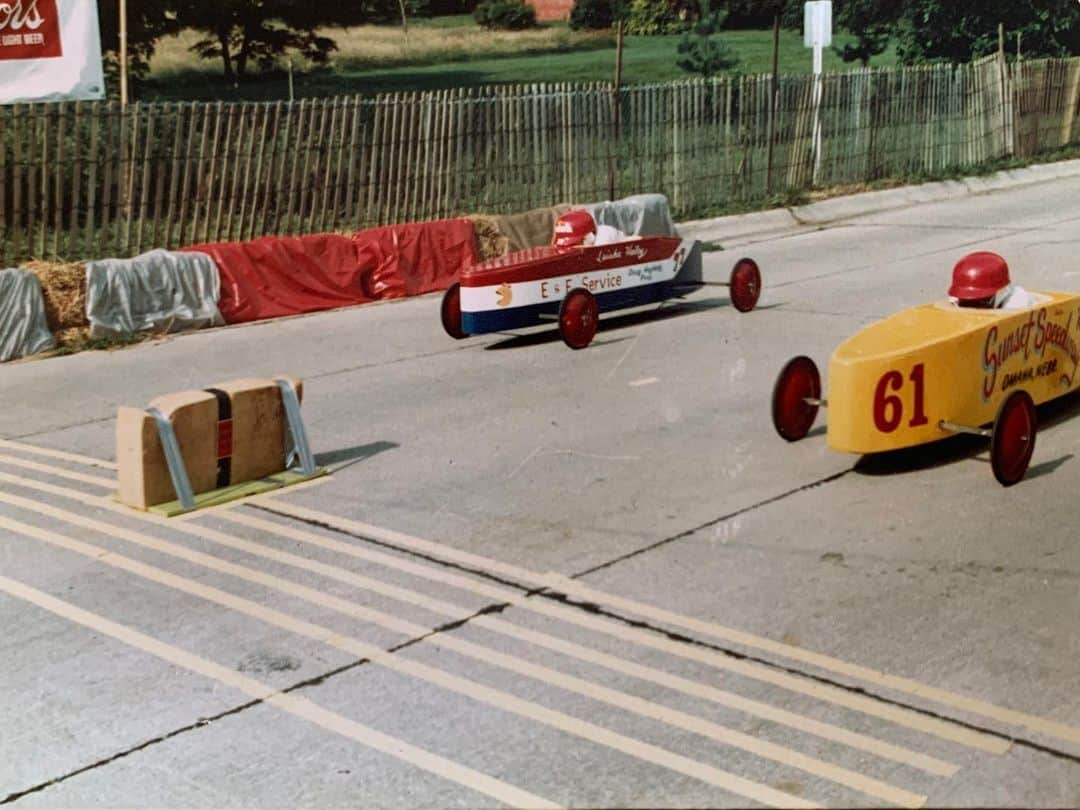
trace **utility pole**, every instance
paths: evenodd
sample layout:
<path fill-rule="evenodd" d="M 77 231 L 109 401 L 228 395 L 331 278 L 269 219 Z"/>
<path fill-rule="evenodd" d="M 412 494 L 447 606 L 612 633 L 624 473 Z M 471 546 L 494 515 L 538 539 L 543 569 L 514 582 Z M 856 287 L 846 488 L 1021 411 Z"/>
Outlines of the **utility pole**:
<path fill-rule="evenodd" d="M 613 92 L 612 99 L 613 127 L 613 148 L 609 145 L 609 199 L 614 201 L 616 194 L 616 177 L 621 130 L 621 87 L 623 60 L 624 30 L 624 22 L 620 19 L 617 23 L 616 60 Z"/>
<path fill-rule="evenodd" d="M 768 131 L 768 150 L 766 188 L 767 193 L 771 193 L 773 184 L 774 154 L 774 144 L 776 137 L 776 124 L 778 93 L 778 68 L 780 21 L 780 15 L 778 11 L 774 16 L 773 37 L 772 70 L 770 93 L 770 113 Z"/>
<path fill-rule="evenodd" d="M 822 127 L 820 113 L 823 96 L 823 90 L 821 74 L 823 69 L 823 48 L 830 46 L 832 41 L 832 0 L 812 0 L 804 5 L 804 45 L 813 49 L 813 72 L 814 76 L 813 95 L 814 111 L 813 126 L 814 157 L 812 183 L 817 186 L 820 174 L 822 151 Z"/>
<path fill-rule="evenodd" d="M 119 63 L 121 106 L 124 110 L 128 103 L 128 71 L 127 42 L 127 0 L 119 0 Z"/>

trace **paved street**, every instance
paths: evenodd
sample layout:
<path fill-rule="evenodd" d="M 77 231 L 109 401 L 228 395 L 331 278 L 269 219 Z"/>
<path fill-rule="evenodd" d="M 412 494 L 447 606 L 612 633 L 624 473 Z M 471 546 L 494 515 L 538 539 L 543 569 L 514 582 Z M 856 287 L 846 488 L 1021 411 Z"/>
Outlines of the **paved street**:
<path fill-rule="evenodd" d="M 574 353 L 551 332 L 450 340 L 440 328 L 438 295 L 184 336 L 122 350 L 6 365 L 0 373 L 0 803 L 16 807 L 745 807 L 1074 807 L 1080 805 L 1080 564 L 1075 493 L 1080 492 L 1080 398 L 1041 407 L 1039 435 L 1027 479 L 1007 490 L 993 480 L 985 441 L 969 437 L 868 459 L 827 449 L 823 415 L 807 440 L 789 445 L 770 426 L 770 390 L 787 358 L 807 353 L 825 370 L 833 348 L 859 328 L 905 307 L 944 297 L 953 263 L 976 248 L 1002 253 L 1025 288 L 1080 290 L 1080 178 L 1072 177 L 731 242 L 705 256 L 706 276 L 720 282 L 742 254 L 759 261 L 766 285 L 757 311 L 739 315 L 718 286 L 649 312 L 605 318 L 593 346 Z M 169 522 L 115 505 L 114 410 L 175 390 L 282 372 L 305 379 L 304 417 L 319 460 L 336 471 L 318 482 Z"/>

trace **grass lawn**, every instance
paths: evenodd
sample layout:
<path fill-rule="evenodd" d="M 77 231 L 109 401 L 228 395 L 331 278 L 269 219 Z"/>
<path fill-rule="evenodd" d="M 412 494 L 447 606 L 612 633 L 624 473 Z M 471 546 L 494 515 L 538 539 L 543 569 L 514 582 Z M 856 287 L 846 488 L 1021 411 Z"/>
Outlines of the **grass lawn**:
<path fill-rule="evenodd" d="M 297 66 L 294 79 L 296 97 L 438 89 L 496 83 L 613 80 L 616 42 L 611 32 L 572 32 L 563 24 L 550 24 L 527 32 L 493 32 L 479 28 L 467 15 L 411 23 L 407 42 L 400 27 L 370 26 L 325 31 L 340 46 L 328 66 Z M 231 99 L 274 100 L 288 98 L 287 74 L 281 67 L 233 86 L 222 79 L 220 61 L 201 62 L 187 50 L 199 37 L 190 31 L 162 40 L 152 63 L 150 80 L 139 90 L 141 100 Z M 624 48 L 624 82 L 631 83 L 668 81 L 693 77 L 676 66 L 676 49 L 680 35 L 650 37 L 627 37 Z M 743 73 L 765 73 L 771 71 L 772 31 L 728 31 L 722 35 L 741 60 L 735 71 Z M 811 52 L 803 46 L 801 32 L 782 31 L 780 49 L 780 73 L 802 73 L 811 70 Z M 830 50 L 825 52 L 825 69 L 839 71 L 852 69 Z M 893 65 L 895 57 L 891 50 L 875 59 L 874 65 Z M 844 35 L 835 38 L 842 45 Z"/>

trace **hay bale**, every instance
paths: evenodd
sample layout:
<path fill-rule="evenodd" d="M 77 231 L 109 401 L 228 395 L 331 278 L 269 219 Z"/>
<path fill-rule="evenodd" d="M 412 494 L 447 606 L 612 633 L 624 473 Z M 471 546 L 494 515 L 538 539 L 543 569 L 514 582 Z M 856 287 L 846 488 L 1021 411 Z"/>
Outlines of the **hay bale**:
<path fill-rule="evenodd" d="M 509 240 L 499 229 L 498 224 L 495 218 L 487 215 L 478 214 L 466 217 L 472 222 L 477 248 L 478 260 L 482 262 L 505 255 L 508 250 Z"/>
<path fill-rule="evenodd" d="M 86 312 L 86 276 L 85 265 L 81 263 L 55 263 L 40 261 L 32 261 L 21 265 L 33 272 L 38 278 L 42 288 L 49 328 L 54 334 L 77 328 L 88 328 L 89 324 Z"/>

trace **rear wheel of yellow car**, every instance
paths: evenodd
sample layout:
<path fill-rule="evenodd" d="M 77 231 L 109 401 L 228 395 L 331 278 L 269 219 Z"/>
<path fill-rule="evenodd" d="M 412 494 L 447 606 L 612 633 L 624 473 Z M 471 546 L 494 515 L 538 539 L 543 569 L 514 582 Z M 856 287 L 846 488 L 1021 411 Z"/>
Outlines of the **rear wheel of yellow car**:
<path fill-rule="evenodd" d="M 991 462 L 995 478 L 1004 486 L 1010 486 L 1019 482 L 1026 473 L 1034 450 L 1037 428 L 1035 407 L 1031 396 L 1024 390 L 1013 391 L 1000 407 L 994 423 L 991 438 Z"/>
<path fill-rule="evenodd" d="M 772 415 L 774 427 L 782 438 L 788 441 L 796 441 L 805 437 L 812 426 L 818 412 L 821 395 L 820 373 L 812 359 L 805 356 L 798 356 L 789 361 L 780 373 L 774 386 L 772 401 Z"/>

